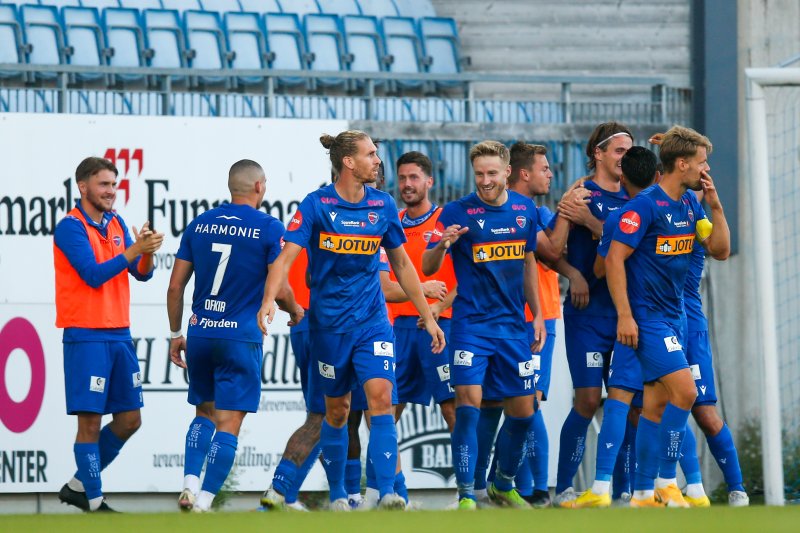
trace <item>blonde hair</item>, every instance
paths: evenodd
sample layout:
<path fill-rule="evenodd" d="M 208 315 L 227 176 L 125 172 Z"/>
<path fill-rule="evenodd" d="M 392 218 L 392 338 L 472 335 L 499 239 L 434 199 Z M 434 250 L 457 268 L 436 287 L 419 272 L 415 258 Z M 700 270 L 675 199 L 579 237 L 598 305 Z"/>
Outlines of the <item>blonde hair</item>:
<path fill-rule="evenodd" d="M 665 172 L 673 172 L 676 160 L 680 158 L 687 158 L 696 155 L 698 147 L 705 147 L 709 155 L 712 150 L 712 144 L 708 138 L 692 129 L 685 127 L 676 125 L 666 132 L 661 141 L 659 155 Z"/>
<path fill-rule="evenodd" d="M 334 171 L 337 176 L 341 173 L 343 166 L 343 158 L 356 155 L 358 152 L 358 147 L 357 142 L 363 139 L 369 139 L 369 135 L 362 131 L 356 130 L 347 130 L 340 133 L 335 137 L 328 134 L 321 134 L 320 141 L 323 147 L 329 150 L 329 155 Z"/>
<path fill-rule="evenodd" d="M 504 144 L 497 141 L 490 140 L 486 140 L 475 145 L 470 149 L 469 156 L 472 164 L 477 157 L 488 156 L 498 156 L 506 167 L 510 161 L 510 153 L 508 149 Z"/>

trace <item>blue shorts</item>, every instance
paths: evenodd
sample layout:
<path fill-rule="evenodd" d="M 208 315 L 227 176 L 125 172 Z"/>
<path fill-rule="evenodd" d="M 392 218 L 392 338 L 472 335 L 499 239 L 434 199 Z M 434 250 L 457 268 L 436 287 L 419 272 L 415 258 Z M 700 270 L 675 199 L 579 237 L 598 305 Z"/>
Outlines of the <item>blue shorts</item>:
<path fill-rule="evenodd" d="M 535 375 L 533 358 L 527 338 L 517 339 L 483 337 L 467 334 L 452 334 L 451 341 L 450 377 L 452 386 L 467 385 L 482 385 L 484 392 L 484 398 L 488 400 L 532 395 L 535 393 L 534 382 Z"/>
<path fill-rule="evenodd" d="M 311 355 L 311 334 L 308 328 L 293 328 L 290 328 L 290 341 L 300 375 L 302 392 L 306 403 L 307 410 L 312 413 L 325 414 L 325 402 L 321 382 L 322 379 L 320 375 L 314 359 Z"/>
<path fill-rule="evenodd" d="M 666 375 L 689 367 L 681 340 L 683 336 L 680 322 L 671 322 L 664 320 L 637 320 L 639 335 L 638 346 L 636 353 L 641 364 L 644 383 L 651 383 Z"/>
<path fill-rule="evenodd" d="M 564 316 L 566 353 L 573 385 L 573 388 L 596 387 L 601 387 L 607 374 L 611 355 L 616 339 L 617 319 L 613 317 L 588 316 L 569 314 Z"/>
<path fill-rule="evenodd" d="M 450 385 L 449 356 L 446 350 L 438 355 L 431 352 L 431 337 L 426 330 L 417 328 L 416 324 L 418 317 L 400 316 L 395 319 L 394 328 L 396 340 L 396 356 L 397 362 L 396 375 L 399 403 L 413 403 L 423 405 L 429 405 L 432 396 L 436 404 L 454 398 L 454 391 Z M 439 325 L 448 341 L 450 336 L 450 319 L 444 318 L 439 320 Z"/>
<path fill-rule="evenodd" d="M 263 347 L 260 343 L 244 342 L 231 340 L 188 336 L 186 347 L 186 360 L 189 378 L 188 403 L 194 405 L 214 401 L 216 409 L 250 412 L 258 411 L 261 392 L 261 371 L 263 356 Z"/>
<path fill-rule="evenodd" d="M 642 407 L 642 395 L 644 386 L 643 381 L 641 365 L 635 351 L 631 348 L 617 342 L 615 344 L 609 367 L 607 386 L 624 390 L 634 393 L 634 398 L 631 405 L 633 407 Z"/>
<path fill-rule="evenodd" d="M 686 357 L 696 385 L 698 395 L 694 405 L 712 405 L 717 403 L 712 355 L 708 331 L 692 331 L 687 333 L 686 344 Z"/>
<path fill-rule="evenodd" d="M 143 407 L 142 388 L 142 376 L 132 340 L 118 341 L 64 342 L 64 371 L 67 414 L 83 412 L 106 414 L 137 410 Z"/>
<path fill-rule="evenodd" d="M 533 354 L 535 374 L 535 389 L 542 392 L 542 401 L 547 400 L 551 378 L 553 352 L 554 352 L 556 337 L 556 319 L 549 319 L 544 321 L 547 334 L 546 342 L 541 352 Z M 528 340 L 531 345 L 534 340 L 533 322 L 526 324 L 528 331 Z"/>
<path fill-rule="evenodd" d="M 367 328 L 343 333 L 334 333 L 315 331 L 311 339 L 311 350 L 315 357 L 324 395 L 330 397 L 342 397 L 357 387 L 362 388 L 366 381 L 376 378 L 382 378 L 391 381 L 393 400 L 396 398 L 394 334 L 391 326 L 388 322 Z"/>

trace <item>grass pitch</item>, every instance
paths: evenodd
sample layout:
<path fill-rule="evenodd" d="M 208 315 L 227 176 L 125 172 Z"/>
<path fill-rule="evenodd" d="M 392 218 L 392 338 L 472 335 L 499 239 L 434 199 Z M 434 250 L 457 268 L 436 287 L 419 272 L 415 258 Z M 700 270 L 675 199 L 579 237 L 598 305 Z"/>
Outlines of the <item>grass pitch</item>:
<path fill-rule="evenodd" d="M 455 532 L 501 533 L 523 531 L 614 533 L 668 531 L 676 533 L 725 531 L 790 532 L 800 532 L 800 507 L 775 508 L 759 506 L 735 509 L 724 506 L 716 506 L 709 509 L 626 509 L 620 508 L 591 510 L 482 510 L 474 512 L 439 511 L 400 512 L 310 513 L 271 512 L 222 513 L 199 515 L 182 515 L 177 513 L 100 515 L 21 515 L 0 516 L 0 531 L 5 532 L 136 533 L 181 532 L 204 533 L 229 533 L 289 531 L 294 532 L 392 533 Z"/>

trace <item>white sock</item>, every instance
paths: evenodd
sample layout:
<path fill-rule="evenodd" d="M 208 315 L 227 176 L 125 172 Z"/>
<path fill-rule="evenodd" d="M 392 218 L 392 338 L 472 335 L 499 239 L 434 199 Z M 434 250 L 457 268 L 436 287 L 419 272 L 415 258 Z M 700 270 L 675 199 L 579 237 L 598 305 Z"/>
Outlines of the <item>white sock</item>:
<path fill-rule="evenodd" d="M 475 489 L 474 492 L 476 499 L 488 499 L 488 494 L 487 489 Z"/>
<path fill-rule="evenodd" d="M 691 498 L 701 498 L 706 495 L 704 488 L 702 483 L 696 483 L 694 484 L 688 484 L 686 488 L 686 495 Z"/>
<path fill-rule="evenodd" d="M 214 499 L 215 495 L 205 490 L 201 490 L 197 497 L 196 501 L 195 506 L 205 511 L 209 510 Z"/>
<path fill-rule="evenodd" d="M 99 508 L 102 503 L 104 499 L 102 495 L 100 496 L 89 500 L 89 506 L 91 511 L 95 511 Z"/>
<path fill-rule="evenodd" d="M 591 491 L 596 495 L 600 495 L 607 494 L 610 489 L 610 481 L 594 480 Z"/>
<path fill-rule="evenodd" d="M 632 498 L 639 500 L 648 500 L 654 497 L 654 490 L 635 490 Z"/>
<path fill-rule="evenodd" d="M 75 477 L 74 477 L 69 480 L 67 484 L 69 488 L 75 491 L 80 492 L 85 492 L 85 489 L 82 482 Z"/>
<path fill-rule="evenodd" d="M 379 499 L 380 495 L 378 489 L 367 487 L 365 491 L 365 496 L 364 494 L 365 499 L 368 503 L 372 505 L 376 505 Z"/>
<path fill-rule="evenodd" d="M 191 475 L 184 476 L 183 488 L 191 492 L 196 495 L 197 495 L 200 490 L 200 480 L 198 476 Z"/>
<path fill-rule="evenodd" d="M 663 478 L 660 477 L 656 478 L 656 488 L 657 488 L 661 489 L 673 484 L 677 486 L 677 479 L 675 478 Z"/>

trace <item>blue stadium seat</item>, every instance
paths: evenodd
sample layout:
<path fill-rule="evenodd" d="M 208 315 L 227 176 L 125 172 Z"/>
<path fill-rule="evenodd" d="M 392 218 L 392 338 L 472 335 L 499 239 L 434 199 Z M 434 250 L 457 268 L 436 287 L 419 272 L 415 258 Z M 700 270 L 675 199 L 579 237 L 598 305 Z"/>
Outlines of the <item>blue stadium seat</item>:
<path fill-rule="evenodd" d="M 24 5 L 19 8 L 20 19 L 27 43 L 32 47 L 28 60 L 29 64 L 44 65 L 57 65 L 66 63 L 66 56 L 69 51 L 66 46 L 57 10 L 54 6 Z M 34 75 L 34 79 L 53 79 L 57 77 L 57 72 L 39 72 Z"/>
<path fill-rule="evenodd" d="M 108 59 L 113 53 L 107 46 L 98 11 L 94 8 L 74 7 L 68 6 L 62 8 L 61 14 L 67 43 L 74 51 L 69 60 L 70 64 L 89 66 L 103 66 L 108 64 Z M 79 80 L 97 80 L 106 76 L 99 73 L 82 73 L 75 76 Z"/>
<path fill-rule="evenodd" d="M 281 6 L 277 0 L 239 0 L 242 11 L 262 14 L 265 13 L 281 13 L 282 11 Z"/>
<path fill-rule="evenodd" d="M 414 18 L 429 17 L 436 17 L 437 15 L 431 0 L 394 0 L 401 16 Z"/>
<path fill-rule="evenodd" d="M 456 74 L 460 72 L 462 60 L 460 53 L 460 46 L 455 21 L 449 18 L 434 18 L 426 17 L 419 20 L 420 32 L 425 52 L 430 59 L 428 72 L 438 74 Z M 436 85 L 442 87 L 460 85 L 460 82 L 437 82 Z"/>
<path fill-rule="evenodd" d="M 202 9 L 206 11 L 214 11 L 220 13 L 221 17 L 224 13 L 231 12 L 238 12 L 242 10 L 238 0 L 200 0 L 200 4 L 202 5 Z M 261 0 L 260 4 L 268 3 Z M 271 1 L 275 4 L 275 0 Z"/>
<path fill-rule="evenodd" d="M 219 14 L 212 12 L 188 10 L 184 14 L 184 23 L 188 49 L 194 50 L 194 56 L 191 60 L 191 67 L 201 69 L 212 69 L 217 70 L 228 69 L 235 54 L 230 54 L 227 49 L 227 45 Z M 227 77 L 203 75 L 197 78 L 205 84 L 217 84 L 228 81 Z"/>
<path fill-rule="evenodd" d="M 341 16 L 348 15 L 361 15 L 361 9 L 357 1 L 358 0 L 316 0 L 321 13 L 337 15 Z"/>
<path fill-rule="evenodd" d="M 268 68 L 274 56 L 267 51 L 265 32 L 259 15 L 255 13 L 245 13 L 227 12 L 224 16 L 224 25 L 230 50 L 235 53 L 232 65 L 233 69 L 261 69 Z M 259 83 L 263 82 L 263 77 L 238 78 L 238 82 L 246 85 Z"/>
<path fill-rule="evenodd" d="M 359 6 L 363 15 L 374 16 L 380 18 L 390 16 L 395 17 L 401 15 L 394 0 L 359 0 Z"/>
<path fill-rule="evenodd" d="M 377 18 L 369 16 L 353 16 L 349 15 L 342 18 L 346 46 L 348 53 L 352 55 L 353 59 L 349 69 L 356 72 L 378 72 L 386 70 L 385 66 L 389 61 L 383 48 L 383 43 L 379 32 Z"/>
<path fill-rule="evenodd" d="M 140 9 L 138 10 L 153 9 L 159 10 L 164 8 L 162 4 L 160 0 L 120 0 L 120 4 L 122 7 Z"/>
<path fill-rule="evenodd" d="M 186 50 L 183 30 L 178 12 L 173 10 L 166 10 L 144 9 L 143 16 L 144 28 L 148 45 L 154 52 L 149 66 L 165 68 L 184 68 L 188 66 L 188 59 L 193 55 Z M 182 82 L 186 78 L 182 76 L 174 76 L 170 79 L 174 82 Z"/>
<path fill-rule="evenodd" d="M 263 16 L 267 42 L 267 49 L 274 54 L 270 67 L 277 70 L 306 70 L 311 57 L 306 53 L 305 42 L 301 25 L 297 15 L 288 13 L 268 13 Z M 281 85 L 299 85 L 308 83 L 304 78 L 290 77 L 285 77 L 278 80 Z"/>
<path fill-rule="evenodd" d="M 162 5 L 164 9 L 170 9 L 180 11 L 178 12 L 183 12 L 191 10 L 195 10 L 195 11 L 203 9 L 200 4 L 199 0 L 161 0 Z"/>
<path fill-rule="evenodd" d="M 383 189 L 391 194 L 395 191 L 397 186 L 396 181 L 396 174 L 395 165 L 396 157 L 393 152 L 394 148 L 394 143 L 390 141 L 377 142 L 378 155 L 384 165 L 384 185 Z"/>
<path fill-rule="evenodd" d="M 16 63 L 23 64 L 27 62 L 26 57 L 29 52 L 28 47 L 24 47 L 23 34 L 22 29 L 19 23 L 16 6 L 7 4 L 0 4 L 0 63 Z M 0 71 L 0 78 L 21 78 L 25 75 L 20 71 Z"/>
<path fill-rule="evenodd" d="M 84 7 L 94 7 L 98 9 L 111 8 L 115 8 L 122 7 L 118 0 L 81 0 L 81 5 Z"/>
<path fill-rule="evenodd" d="M 336 15 L 314 14 L 305 15 L 305 30 L 307 49 L 314 56 L 310 68 L 316 71 L 342 71 L 347 70 L 347 66 L 352 60 L 352 56 L 348 56 L 345 51 L 344 41 L 340 26 L 340 20 Z M 318 78 L 318 84 L 325 86 L 342 86 L 347 85 L 345 79 L 329 78 Z"/>
<path fill-rule="evenodd" d="M 67 7 L 69 6 L 74 7 L 80 7 L 81 5 L 79 0 L 40 0 L 37 2 L 33 0 L 30 0 L 24 3 L 33 4 L 37 3 L 41 5 L 54 6 L 58 8 Z"/>
<path fill-rule="evenodd" d="M 440 186 L 444 188 L 445 197 L 452 197 L 452 191 L 456 191 L 461 190 L 466 183 L 471 180 L 470 175 L 469 166 L 470 166 L 467 143 L 455 141 L 439 141 L 437 146 L 438 150 L 438 170 L 436 177 Z"/>
<path fill-rule="evenodd" d="M 307 14 L 315 14 L 320 13 L 318 4 L 317 4 L 316 0 L 278 0 L 281 8 L 281 12 L 286 13 L 294 13 L 301 17 Z"/>
<path fill-rule="evenodd" d="M 139 11 L 135 9 L 121 8 L 108 8 L 103 11 L 103 24 L 108 45 L 115 51 L 110 60 L 110 64 L 115 67 L 144 67 L 148 65 L 148 61 L 152 56 L 152 50 L 148 48 Z M 136 74 L 119 74 L 114 76 L 124 82 L 141 82 L 145 76 Z"/>
<path fill-rule="evenodd" d="M 405 17 L 384 17 L 382 21 L 382 34 L 386 53 L 394 59 L 388 66 L 388 71 L 395 73 L 420 73 L 424 71 L 423 62 L 423 50 L 420 38 L 417 33 L 414 19 Z M 395 82 L 399 87 L 412 88 L 420 87 L 424 82 L 415 80 L 399 80 Z"/>

